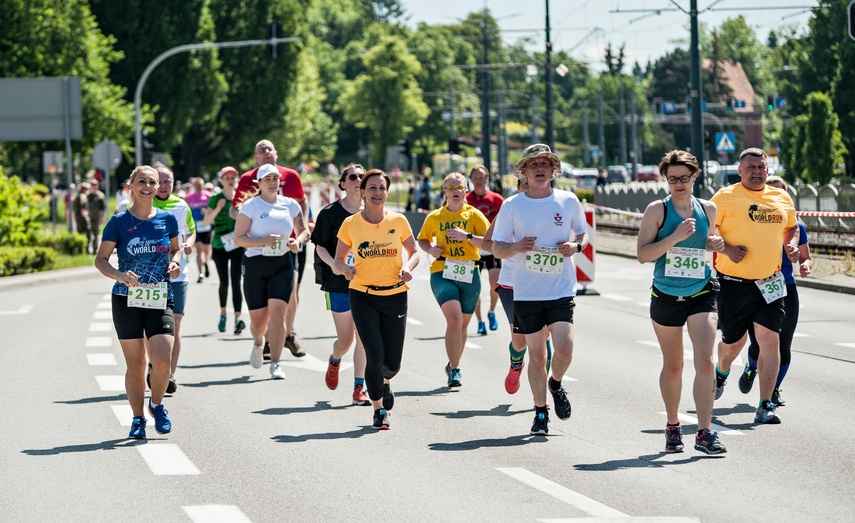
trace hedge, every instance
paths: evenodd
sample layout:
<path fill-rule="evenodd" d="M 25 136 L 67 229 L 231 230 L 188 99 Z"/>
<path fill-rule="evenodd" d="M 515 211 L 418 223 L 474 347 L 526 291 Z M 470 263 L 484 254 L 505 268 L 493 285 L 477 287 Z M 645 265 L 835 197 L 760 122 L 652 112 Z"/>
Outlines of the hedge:
<path fill-rule="evenodd" d="M 31 273 L 49 270 L 53 265 L 57 258 L 57 252 L 51 248 L 43 247 L 0 247 L 0 277 L 10 276 L 20 274 Z"/>

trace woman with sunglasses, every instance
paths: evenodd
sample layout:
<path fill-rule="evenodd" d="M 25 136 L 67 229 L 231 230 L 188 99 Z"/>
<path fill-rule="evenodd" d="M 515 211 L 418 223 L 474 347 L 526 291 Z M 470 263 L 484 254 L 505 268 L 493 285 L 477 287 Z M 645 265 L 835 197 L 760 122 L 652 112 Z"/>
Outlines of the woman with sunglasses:
<path fill-rule="evenodd" d="M 712 455 L 727 452 L 714 431 L 710 430 L 715 388 L 713 355 L 716 333 L 716 301 L 718 282 L 712 278 L 706 251 L 723 252 L 724 240 L 715 234 L 716 205 L 711 202 L 694 198 L 692 188 L 700 170 L 696 157 L 685 151 L 675 150 L 665 154 L 659 166 L 661 176 L 667 180 L 670 193 L 665 199 L 651 202 L 644 212 L 637 239 L 637 258 L 640 263 L 655 262 L 650 309 L 651 320 L 663 354 L 663 367 L 659 377 L 660 389 L 666 407 L 665 452 L 683 452 L 682 431 L 678 416 L 682 387 L 683 355 L 683 325 L 687 326 L 693 346 L 695 373 L 693 392 L 698 421 L 698 431 L 695 437 L 695 449 Z"/>
<path fill-rule="evenodd" d="M 354 323 L 365 348 L 366 356 L 365 378 L 371 403 L 374 408 L 373 429 L 386 431 L 389 427 L 389 412 L 394 406 L 394 397 L 389 381 L 400 371 L 407 319 L 407 283 L 413 279 L 412 272 L 419 263 L 420 258 L 409 222 L 402 214 L 384 210 L 391 181 L 386 173 L 378 169 L 370 169 L 360 180 L 360 190 L 364 205 L 363 210 L 346 219 L 339 230 L 333 271 L 349 281 L 349 297 Z M 348 264 L 347 258 L 353 252 L 353 265 Z M 402 257 L 403 250 L 407 253 L 406 263 Z"/>
<path fill-rule="evenodd" d="M 204 224 L 208 226 L 213 225 L 212 258 L 215 264 L 219 280 L 219 294 L 220 316 L 218 326 L 219 332 L 225 332 L 227 323 L 226 306 L 229 288 L 229 283 L 231 280 L 232 298 L 235 317 L 234 334 L 239 335 L 245 327 L 244 321 L 240 318 L 243 298 L 241 287 L 241 263 L 245 249 L 236 245 L 234 241 L 234 232 L 236 221 L 229 216 L 229 210 L 233 203 L 237 181 L 239 174 L 235 167 L 227 166 L 220 171 L 220 180 L 223 190 L 210 198 L 204 218 Z"/>
<path fill-rule="evenodd" d="M 444 178 L 442 186 L 444 201 L 441 207 L 427 215 L 418 237 L 419 247 L 436 259 L 430 266 L 431 276 L 430 280 L 431 288 L 446 320 L 445 344 L 448 362 L 445 368 L 448 387 L 460 387 L 462 383 L 460 364 L 467 336 L 467 329 L 479 298 L 481 287 L 480 273 L 477 263 L 480 257 L 478 248 L 490 224 L 482 212 L 466 202 L 467 182 L 462 173 L 451 173 Z"/>
<path fill-rule="evenodd" d="M 331 391 L 338 387 L 341 360 L 348 351 L 355 338 L 356 344 L 353 357 L 354 365 L 354 384 L 352 398 L 352 405 L 369 405 L 370 401 L 365 392 L 365 369 L 366 361 L 365 350 L 355 328 L 349 300 L 349 284 L 345 277 L 333 272 L 334 256 L 338 242 L 337 235 L 343 221 L 363 209 L 360 188 L 360 182 L 366 171 L 360 164 L 348 164 L 341 172 L 338 183 L 339 189 L 346 193 L 343 198 L 325 207 L 318 213 L 311 239 L 315 245 L 314 262 L 316 281 L 325 293 L 327 307 L 332 313 L 337 335 L 329 361 L 324 383 Z M 354 262 L 352 254 L 347 257 L 347 264 L 352 266 Z"/>

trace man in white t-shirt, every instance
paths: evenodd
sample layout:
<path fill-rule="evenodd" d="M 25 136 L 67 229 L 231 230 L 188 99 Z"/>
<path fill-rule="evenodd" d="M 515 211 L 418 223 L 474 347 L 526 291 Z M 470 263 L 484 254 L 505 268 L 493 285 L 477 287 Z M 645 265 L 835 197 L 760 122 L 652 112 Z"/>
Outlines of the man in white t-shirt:
<path fill-rule="evenodd" d="M 571 363 L 573 348 L 573 318 L 576 277 L 571 257 L 588 245 L 587 226 L 582 206 L 574 193 L 551 188 L 551 181 L 561 173 L 560 159 L 545 144 L 535 144 L 526 148 L 515 170 L 516 176 L 528 182 L 528 189 L 503 205 L 496 218 L 493 235 L 493 253 L 498 258 L 514 258 L 514 331 L 525 335 L 530 359 L 528 371 L 536 412 L 531 434 L 547 435 L 549 421 L 546 399 L 547 387 L 552 395 L 556 413 L 563 421 L 571 416 L 571 406 L 561 380 Z M 544 325 L 548 327 L 553 345 L 550 375 L 547 381 Z"/>

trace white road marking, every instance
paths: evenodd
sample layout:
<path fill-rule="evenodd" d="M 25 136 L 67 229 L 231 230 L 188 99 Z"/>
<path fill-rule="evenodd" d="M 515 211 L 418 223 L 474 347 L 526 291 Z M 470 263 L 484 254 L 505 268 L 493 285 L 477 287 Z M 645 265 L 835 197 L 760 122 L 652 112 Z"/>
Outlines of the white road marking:
<path fill-rule="evenodd" d="M 130 427 L 132 423 L 133 415 L 132 407 L 126 404 L 124 405 L 111 405 L 111 408 L 114 414 L 117 418 L 121 426 L 126 427 Z M 147 409 L 144 409 L 144 415 L 148 422 L 153 423 L 152 418 L 148 414 Z"/>
<path fill-rule="evenodd" d="M 407 319 L 407 323 L 411 325 L 419 326 L 424 325 L 423 322 L 420 321 L 408 316 Z"/>
<path fill-rule="evenodd" d="M 97 382 L 101 391 L 120 392 L 125 392 L 125 379 L 124 375 L 111 375 L 105 376 L 94 376 Z"/>
<path fill-rule="evenodd" d="M 112 347 L 113 343 L 113 337 L 92 337 L 87 337 L 85 343 L 85 347 Z"/>
<path fill-rule="evenodd" d="M 117 365 L 116 359 L 114 353 L 88 353 L 87 356 L 88 364 L 91 366 L 113 366 Z"/>
<path fill-rule="evenodd" d="M 203 506 L 186 506 L 182 507 L 193 522 L 197 523 L 251 523 L 251 521 L 237 506 L 229 505 L 205 505 Z"/>
<path fill-rule="evenodd" d="M 523 468 L 497 468 L 497 470 L 521 482 L 556 498 L 582 511 L 599 518 L 625 518 L 630 516 L 558 484 L 548 480 Z"/>
<path fill-rule="evenodd" d="M 855 348 L 855 343 L 834 343 L 834 345 L 843 347 L 848 348 Z"/>
<path fill-rule="evenodd" d="M 301 369 L 325 373 L 328 365 L 328 360 L 322 360 L 309 354 L 307 355 L 295 360 L 280 360 L 280 365 Z M 340 365 L 340 371 L 349 369 L 353 367 L 352 362 L 348 362 L 342 361 Z"/>
<path fill-rule="evenodd" d="M 467 341 L 465 344 L 465 348 L 474 349 L 479 349 L 484 348 L 481 346 Z"/>
<path fill-rule="evenodd" d="M 98 303 L 97 302 L 96 309 L 111 309 L 113 304 L 109 301 L 103 301 Z"/>
<path fill-rule="evenodd" d="M 20 306 L 18 310 L 12 311 L 0 311 L 0 315 L 21 315 L 28 314 L 35 306 L 28 304 Z"/>
<path fill-rule="evenodd" d="M 735 429 L 731 429 L 724 426 L 719 425 L 711 423 L 710 429 L 717 431 L 721 434 L 734 435 L 745 435 L 745 433 Z M 698 422 L 697 418 L 682 413 L 678 413 L 678 418 L 681 422 L 689 424 L 697 424 Z M 667 412 L 659 412 L 659 414 L 667 417 Z"/>
<path fill-rule="evenodd" d="M 193 475 L 201 473 L 197 467 L 192 463 L 176 444 L 149 444 L 147 445 L 140 445 L 135 447 L 139 452 L 149 467 L 155 475 Z M 153 425 L 146 431 L 155 432 Z"/>
<path fill-rule="evenodd" d="M 93 314 L 93 319 L 96 320 L 112 319 L 112 311 L 106 310 L 96 310 Z"/>
<path fill-rule="evenodd" d="M 793 337 L 796 338 L 800 338 L 811 337 L 811 335 L 802 333 L 795 332 L 797 333 L 793 333 Z"/>
<path fill-rule="evenodd" d="M 613 294 L 601 294 L 601 297 L 615 301 L 631 301 L 631 298 L 628 297 L 623 295 Z"/>
<path fill-rule="evenodd" d="M 652 517 L 608 517 L 604 518 L 600 517 L 586 518 L 553 518 L 539 519 L 538 521 L 545 523 L 699 523 L 700 520 L 692 517 L 662 517 L 658 516 Z"/>
<path fill-rule="evenodd" d="M 92 322 L 89 327 L 89 332 L 108 332 L 113 330 L 113 324 L 110 322 Z"/>
<path fill-rule="evenodd" d="M 659 343 L 655 341 L 641 340 L 637 340 L 637 343 L 659 349 L 660 347 Z"/>
<path fill-rule="evenodd" d="M 102 300 L 107 302 L 111 302 L 112 298 L 112 293 L 110 293 L 102 295 Z"/>
<path fill-rule="evenodd" d="M 650 303 L 649 301 L 643 301 L 641 302 L 636 302 L 637 305 L 645 307 L 649 307 Z"/>

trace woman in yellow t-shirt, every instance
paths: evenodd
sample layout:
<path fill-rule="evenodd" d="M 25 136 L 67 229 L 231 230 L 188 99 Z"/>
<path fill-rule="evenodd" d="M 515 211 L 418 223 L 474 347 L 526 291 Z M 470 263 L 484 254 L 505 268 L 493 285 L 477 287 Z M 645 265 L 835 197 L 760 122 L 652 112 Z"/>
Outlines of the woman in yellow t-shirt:
<path fill-rule="evenodd" d="M 482 238 L 489 226 L 489 222 L 482 212 L 467 203 L 465 197 L 467 189 L 466 177 L 459 173 L 450 173 L 443 181 L 444 204 L 427 216 L 418 237 L 419 247 L 436 259 L 431 265 L 431 288 L 446 320 L 445 342 L 448 362 L 445 368 L 449 387 L 460 387 L 462 383 L 459 366 L 467 336 L 466 332 L 480 294 L 481 284 L 480 273 L 477 266 Z"/>
<path fill-rule="evenodd" d="M 370 169 L 361 179 L 360 188 L 364 204 L 363 210 L 345 219 L 339 230 L 333 270 L 349 281 L 349 296 L 354 324 L 365 348 L 366 356 L 365 378 L 369 397 L 374 408 L 373 429 L 386 431 L 389 427 L 388 411 L 394 406 L 394 395 L 388 382 L 400 371 L 407 318 L 407 282 L 413 279 L 412 272 L 419 263 L 419 255 L 409 223 L 402 214 L 384 210 L 391 178 L 380 169 Z M 347 265 L 346 258 L 353 251 L 354 266 Z M 402 251 L 407 251 L 407 262 L 402 259 Z"/>

